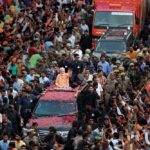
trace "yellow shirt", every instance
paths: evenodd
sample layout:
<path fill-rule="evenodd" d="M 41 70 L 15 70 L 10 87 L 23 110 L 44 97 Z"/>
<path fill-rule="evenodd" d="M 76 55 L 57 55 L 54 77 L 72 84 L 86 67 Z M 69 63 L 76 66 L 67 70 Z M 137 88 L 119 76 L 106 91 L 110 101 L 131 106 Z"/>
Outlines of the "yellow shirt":
<path fill-rule="evenodd" d="M 21 146 L 26 145 L 22 140 L 18 141 L 15 141 L 15 145 L 18 150 Z"/>

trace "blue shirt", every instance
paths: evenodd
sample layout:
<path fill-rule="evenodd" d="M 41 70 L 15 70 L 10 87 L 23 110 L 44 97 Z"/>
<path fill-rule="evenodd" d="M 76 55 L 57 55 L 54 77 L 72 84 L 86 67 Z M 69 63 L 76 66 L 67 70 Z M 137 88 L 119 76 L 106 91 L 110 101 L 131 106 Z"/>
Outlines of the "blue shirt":
<path fill-rule="evenodd" d="M 45 47 L 47 54 L 50 50 L 51 46 L 53 46 L 53 43 L 50 41 L 46 41 L 45 43 Z"/>
<path fill-rule="evenodd" d="M 111 68 L 108 62 L 105 61 L 105 62 L 100 61 L 98 64 L 98 68 L 100 65 L 102 67 L 102 71 L 106 74 L 108 74 L 111 70 Z"/>
<path fill-rule="evenodd" d="M 5 142 L 2 140 L 0 140 L 0 149 L 3 150 L 8 150 L 9 144 L 10 141 Z"/>
<path fill-rule="evenodd" d="M 27 75 L 25 80 L 27 81 L 25 82 L 29 82 L 34 80 L 34 75 L 31 76 L 30 73 L 29 75 Z"/>

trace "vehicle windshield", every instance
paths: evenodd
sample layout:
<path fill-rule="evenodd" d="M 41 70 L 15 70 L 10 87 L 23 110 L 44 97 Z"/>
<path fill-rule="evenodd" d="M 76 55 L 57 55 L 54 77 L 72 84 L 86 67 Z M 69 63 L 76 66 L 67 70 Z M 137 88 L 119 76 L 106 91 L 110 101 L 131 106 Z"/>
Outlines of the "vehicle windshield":
<path fill-rule="evenodd" d="M 96 12 L 96 14 L 94 20 L 94 27 L 96 28 L 101 27 L 105 27 L 109 26 L 110 27 L 133 27 L 133 13 L 119 12 Z"/>
<path fill-rule="evenodd" d="M 100 53 L 104 51 L 106 51 L 106 52 L 111 54 L 112 53 L 116 53 L 125 52 L 127 50 L 126 43 L 123 41 L 117 41 L 105 40 L 107 41 L 102 41 L 98 42 L 96 49 L 96 52 Z"/>
<path fill-rule="evenodd" d="M 43 100 L 45 101 L 40 101 L 37 106 L 34 112 L 34 115 L 37 116 L 51 116 L 66 115 L 72 113 L 76 111 L 76 107 L 74 102 L 68 101 L 47 101 Z"/>

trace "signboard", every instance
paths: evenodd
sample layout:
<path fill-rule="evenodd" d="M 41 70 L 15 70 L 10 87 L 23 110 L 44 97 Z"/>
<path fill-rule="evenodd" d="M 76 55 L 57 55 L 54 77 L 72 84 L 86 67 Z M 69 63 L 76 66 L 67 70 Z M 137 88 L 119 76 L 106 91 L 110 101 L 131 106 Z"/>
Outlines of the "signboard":
<path fill-rule="evenodd" d="M 112 12 L 111 15 L 117 15 L 128 16 L 132 16 L 133 14 L 132 13 L 122 12 Z"/>

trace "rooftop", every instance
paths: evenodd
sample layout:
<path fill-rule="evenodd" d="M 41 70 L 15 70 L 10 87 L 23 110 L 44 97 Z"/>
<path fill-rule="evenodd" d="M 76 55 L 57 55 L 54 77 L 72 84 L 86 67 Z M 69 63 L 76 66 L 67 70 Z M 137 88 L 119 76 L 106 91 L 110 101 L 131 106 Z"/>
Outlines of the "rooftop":
<path fill-rule="evenodd" d="M 112 0 L 95 0 L 96 8 L 96 10 L 113 11 L 113 10 L 118 11 L 129 11 L 127 12 L 134 11 L 136 9 L 136 5 L 140 5 L 140 0 L 116 0 L 118 1 Z"/>
<path fill-rule="evenodd" d="M 50 87 L 43 92 L 41 98 L 40 96 L 40 100 L 44 100 L 55 101 L 75 101 L 76 99 L 75 95 L 77 90 L 78 89 L 70 89 L 72 88 L 67 89 L 63 89 L 57 88 L 53 86 Z"/>

